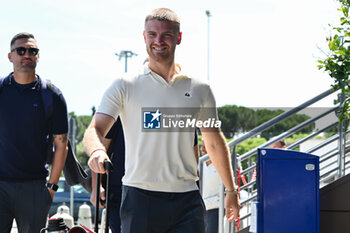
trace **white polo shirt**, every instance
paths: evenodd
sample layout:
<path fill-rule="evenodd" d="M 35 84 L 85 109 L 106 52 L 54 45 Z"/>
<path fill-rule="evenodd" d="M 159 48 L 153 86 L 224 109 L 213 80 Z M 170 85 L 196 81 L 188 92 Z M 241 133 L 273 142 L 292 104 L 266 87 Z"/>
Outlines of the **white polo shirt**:
<path fill-rule="evenodd" d="M 197 164 L 193 149 L 194 135 L 194 130 L 189 131 L 179 130 L 173 132 L 168 132 L 165 128 L 165 123 L 162 130 L 155 129 L 150 131 L 145 130 L 145 108 L 157 110 L 164 108 L 178 109 L 183 108 L 199 108 L 199 116 L 196 118 L 201 118 L 202 109 L 211 108 L 215 108 L 215 100 L 209 85 L 183 75 L 178 74 L 169 84 L 160 76 L 148 68 L 142 74 L 130 79 L 118 79 L 108 88 L 103 97 L 97 112 L 109 115 L 116 119 L 120 114 L 125 137 L 125 174 L 122 180 L 124 185 L 130 186 L 152 191 L 173 192 L 185 192 L 198 189 L 196 182 L 198 180 L 197 173 Z M 215 110 L 213 117 L 217 115 Z"/>

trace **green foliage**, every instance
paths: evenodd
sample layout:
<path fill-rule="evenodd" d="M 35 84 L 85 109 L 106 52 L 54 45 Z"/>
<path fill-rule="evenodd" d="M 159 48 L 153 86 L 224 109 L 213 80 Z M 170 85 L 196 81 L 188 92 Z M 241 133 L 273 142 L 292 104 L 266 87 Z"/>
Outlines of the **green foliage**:
<path fill-rule="evenodd" d="M 349 82 L 350 68 L 350 28 L 349 13 L 350 1 L 346 0 L 337 0 L 340 2 L 340 6 L 337 11 L 341 12 L 340 20 L 340 25 L 335 27 L 331 27 L 333 35 L 327 38 L 328 46 L 329 50 L 327 56 L 324 60 L 319 60 L 318 63 L 319 63 L 318 68 L 322 70 L 327 71 L 329 75 L 333 78 L 334 83 L 332 86 L 334 90 L 340 89 L 346 96 L 350 96 L 350 86 Z M 346 99 L 342 104 L 342 110 L 340 114 L 340 121 L 350 118 L 350 107 L 349 103 L 350 99 Z"/>
<path fill-rule="evenodd" d="M 221 130 L 222 130 L 224 134 L 227 138 L 231 138 L 235 135 L 234 134 L 240 131 L 247 131 L 251 129 L 255 126 L 256 122 L 255 114 L 254 110 L 247 108 L 239 106 L 233 105 L 226 105 L 218 108 L 218 113 L 220 121 L 221 119 L 222 125 Z"/>
<path fill-rule="evenodd" d="M 77 144 L 76 153 L 77 158 L 85 170 L 88 166 L 87 164 L 89 157 L 86 153 L 85 153 L 83 145 L 83 142 L 81 141 Z"/>
<path fill-rule="evenodd" d="M 294 134 L 291 136 L 287 138 L 286 139 L 286 144 L 289 145 L 294 143 L 301 139 L 302 139 L 308 136 L 310 134 L 300 133 L 298 134 Z"/>
<path fill-rule="evenodd" d="M 236 153 L 240 155 L 242 155 L 247 152 L 261 145 L 266 142 L 266 139 L 264 138 L 250 138 L 241 143 L 236 146 Z"/>
<path fill-rule="evenodd" d="M 82 141 L 86 128 L 88 127 L 91 121 L 92 117 L 93 116 L 89 116 L 83 115 L 82 116 L 78 116 L 77 119 L 78 129 L 79 133 L 78 131 L 78 137 L 77 135 L 78 142 Z"/>
<path fill-rule="evenodd" d="M 241 155 L 261 145 L 266 142 L 266 139 L 264 138 L 250 138 L 241 143 L 236 146 L 236 154 Z M 247 168 L 248 166 L 248 159 L 243 161 L 242 162 L 242 166 L 243 170 Z M 253 156 L 252 157 L 252 162 L 256 163 L 257 161 L 257 156 L 255 155 Z"/>
<path fill-rule="evenodd" d="M 295 114 L 262 132 L 260 135 L 268 140 L 273 137 L 282 133 L 307 120 L 311 117 L 304 114 Z M 257 118 L 259 119 L 257 123 L 260 125 L 265 122 L 283 113 L 285 111 L 279 110 L 272 110 L 260 109 L 262 110 L 257 110 L 256 112 L 258 116 Z M 315 124 L 313 123 L 303 128 L 300 132 L 303 133 L 311 133 L 315 126 Z"/>
<path fill-rule="evenodd" d="M 222 122 L 221 130 L 222 130 L 226 138 L 232 138 L 236 133 L 241 132 L 245 132 L 249 131 L 267 121 L 283 113 L 283 110 L 277 110 L 259 109 L 255 111 L 251 109 L 243 107 L 239 107 L 234 105 L 227 105 L 218 108 L 218 112 L 219 118 Z M 266 138 L 267 140 L 272 137 L 286 131 L 310 118 L 304 114 L 296 114 L 288 118 L 263 132 L 260 132 L 262 137 Z M 300 131 L 303 132 L 310 133 L 314 128 L 314 124 L 311 124 Z"/>

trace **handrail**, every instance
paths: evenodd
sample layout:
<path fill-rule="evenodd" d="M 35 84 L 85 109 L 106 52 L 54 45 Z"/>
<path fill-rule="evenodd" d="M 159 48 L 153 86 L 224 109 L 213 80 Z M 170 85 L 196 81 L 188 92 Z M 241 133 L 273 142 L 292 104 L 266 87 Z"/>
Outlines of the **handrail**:
<path fill-rule="evenodd" d="M 333 135 L 333 136 L 329 138 L 322 143 L 321 143 L 318 145 L 306 151 L 306 153 L 312 153 L 321 148 L 322 147 L 323 147 L 337 140 L 338 138 L 339 140 L 339 135 Z"/>
<path fill-rule="evenodd" d="M 334 111 L 334 110 L 338 108 L 338 106 L 331 108 L 328 110 L 319 115 L 309 119 L 303 122 L 289 130 L 288 131 L 281 134 L 274 139 L 267 142 L 263 144 L 258 147 L 253 149 L 238 157 L 239 160 L 243 160 L 256 153 L 258 148 L 262 148 L 268 146 L 277 141 L 284 138 L 289 136 L 300 130 L 307 125 L 310 124 L 323 117 Z"/>
<path fill-rule="evenodd" d="M 230 148 L 242 142 L 251 137 L 252 137 L 276 124 L 281 121 L 292 115 L 309 106 L 322 99 L 335 92 L 334 91 L 332 87 L 331 89 L 328 90 L 315 97 L 296 107 L 288 111 L 281 114 L 270 120 L 255 128 L 249 132 L 234 140 L 228 143 L 228 145 Z"/>
<path fill-rule="evenodd" d="M 251 201 L 252 200 L 256 199 L 257 198 L 257 194 L 255 194 L 245 200 L 241 202 L 241 204 L 242 206 Z"/>
<path fill-rule="evenodd" d="M 320 160 L 319 161 L 320 164 L 328 160 L 334 156 L 338 153 L 338 149 L 336 148 L 332 149 L 331 151 L 327 152 L 325 156 L 321 156 Z"/>
<path fill-rule="evenodd" d="M 339 122 L 335 122 L 331 124 L 313 133 L 298 141 L 288 146 L 287 149 L 293 149 L 295 148 L 304 142 L 314 137 L 322 132 L 323 132 L 337 125 L 338 123 Z"/>
<path fill-rule="evenodd" d="M 242 171 L 241 174 L 243 175 L 250 172 L 256 168 L 256 164 L 255 164 L 251 166 Z"/>
<path fill-rule="evenodd" d="M 242 186 L 241 185 L 241 189 L 245 189 L 255 184 L 257 182 L 255 181 L 250 181 L 250 182 Z"/>
<path fill-rule="evenodd" d="M 324 174 L 320 175 L 320 179 L 321 179 L 336 171 L 337 171 L 338 168 L 336 167 L 332 169 Z M 332 163 L 332 165 L 338 162 L 336 162 L 336 161 Z"/>

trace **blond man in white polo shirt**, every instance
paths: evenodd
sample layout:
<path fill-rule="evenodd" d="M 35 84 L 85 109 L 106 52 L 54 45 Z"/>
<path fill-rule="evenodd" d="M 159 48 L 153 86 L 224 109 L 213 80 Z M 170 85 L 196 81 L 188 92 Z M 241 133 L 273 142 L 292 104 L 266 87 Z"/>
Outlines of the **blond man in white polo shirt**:
<path fill-rule="evenodd" d="M 118 79 L 108 88 L 103 97 L 100 105 L 84 137 L 85 150 L 90 156 L 89 165 L 94 172 L 104 173 L 103 161 L 108 160 L 102 140 L 119 114 L 124 127 L 126 155 L 125 162 L 125 174 L 123 178 L 123 192 L 121 210 L 122 233 L 204 233 L 204 218 L 205 208 L 197 187 L 197 162 L 193 151 L 194 127 L 200 127 L 204 139 L 211 159 L 222 179 L 227 191 L 225 203 L 227 218 L 231 221 L 239 217 L 240 205 L 233 176 L 228 147 L 218 125 L 215 101 L 210 87 L 206 84 L 181 74 L 174 61 L 176 46 L 181 43 L 180 20 L 174 12 L 165 8 L 160 8 L 152 11 L 146 18 L 145 23 L 144 38 L 149 58 L 149 62 L 143 74 L 131 79 Z"/>

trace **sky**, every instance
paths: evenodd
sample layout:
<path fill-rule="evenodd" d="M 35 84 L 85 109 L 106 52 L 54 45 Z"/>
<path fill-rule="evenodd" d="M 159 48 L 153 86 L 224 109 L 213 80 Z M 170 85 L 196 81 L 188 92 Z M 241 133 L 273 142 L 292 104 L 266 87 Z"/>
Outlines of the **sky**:
<path fill-rule="evenodd" d="M 191 1 L 185 0 L 170 1 L 162 0 L 94 0 L 33 0 L 29 1 L 19 0 L 8 1 L 0 0 L 0 75 L 5 76 L 13 70 L 12 64 L 8 60 L 7 55 L 10 49 L 10 40 L 16 33 L 26 31 L 35 35 L 40 51 L 40 61 L 37 67 L 37 72 L 43 79 L 48 79 L 61 89 L 67 102 L 69 112 L 73 111 L 78 115 L 90 115 L 92 106 L 97 107 L 105 90 L 115 78 L 124 76 L 124 59 L 120 60 L 115 54 L 123 50 L 130 50 L 138 55 L 128 59 L 128 75 L 133 75 L 142 69 L 142 64 L 147 55 L 142 34 L 145 16 L 155 8 L 166 7 L 175 11 L 181 19 L 182 42 L 176 49 L 176 62 L 180 64 L 184 73 L 210 83 L 216 99 L 217 106 L 234 105 L 249 107 L 295 107 L 330 88 L 332 81 L 328 74 L 317 69 L 317 60 L 325 57 L 327 50 L 326 37 L 332 34 L 329 25 L 338 25 L 338 3 L 334 0 L 252 0 L 248 1 L 236 0 L 195 0 Z M 334 96 L 316 105 L 319 107 L 331 106 Z M 207 79 L 208 31 L 209 35 L 209 82 Z M 208 19 L 205 10 L 210 10 L 212 16 Z"/>

